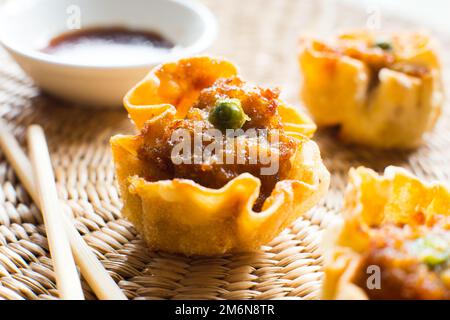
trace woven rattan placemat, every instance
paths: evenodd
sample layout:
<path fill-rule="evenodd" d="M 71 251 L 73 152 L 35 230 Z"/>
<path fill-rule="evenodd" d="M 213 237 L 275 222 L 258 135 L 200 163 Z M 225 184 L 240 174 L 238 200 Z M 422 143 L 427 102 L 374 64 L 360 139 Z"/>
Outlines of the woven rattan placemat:
<path fill-rule="evenodd" d="M 320 145 L 325 163 L 332 174 L 331 190 L 321 204 L 296 222 L 258 252 L 208 258 L 202 257 L 189 258 L 162 252 L 149 252 L 129 222 L 120 217 L 121 202 L 116 187 L 108 140 L 112 134 L 132 130 L 124 111 L 95 111 L 71 107 L 42 95 L 5 53 L 0 51 L 0 115 L 9 121 L 17 137 L 23 141 L 24 128 L 30 123 L 39 123 L 44 127 L 48 138 L 60 196 L 63 200 L 65 210 L 75 217 L 77 228 L 128 297 L 134 299 L 260 299 L 293 297 L 309 299 L 317 298 L 320 288 L 322 259 L 319 250 L 321 232 L 339 210 L 348 170 L 351 166 L 365 165 L 381 171 L 390 164 L 406 167 L 423 178 L 449 180 L 450 172 L 450 114 L 447 108 L 433 133 L 427 138 L 424 146 L 412 152 L 378 152 L 360 148 L 346 147 L 335 141 L 329 133 L 319 132 L 315 138 Z M 299 77 L 296 56 L 297 37 L 302 32 L 328 32 L 347 27 L 365 25 L 367 13 L 364 7 L 359 9 L 330 1 L 296 0 L 212 0 L 204 2 L 219 16 L 220 34 L 214 48 L 209 52 L 230 58 L 240 66 L 244 77 L 257 83 L 280 85 L 287 101 L 299 105 L 298 93 Z M 0 151 L 0 298 L 48 299 L 57 297 L 52 267 L 41 217 Z M 411 26 L 406 22 L 383 16 L 382 28 Z M 450 57 L 450 43 L 440 36 L 444 54 Z M 86 298 L 95 298 L 89 287 L 83 282 Z M 450 74 L 448 58 L 444 63 L 446 74 Z M 333 5 L 340 11 L 338 15 L 333 14 Z"/>

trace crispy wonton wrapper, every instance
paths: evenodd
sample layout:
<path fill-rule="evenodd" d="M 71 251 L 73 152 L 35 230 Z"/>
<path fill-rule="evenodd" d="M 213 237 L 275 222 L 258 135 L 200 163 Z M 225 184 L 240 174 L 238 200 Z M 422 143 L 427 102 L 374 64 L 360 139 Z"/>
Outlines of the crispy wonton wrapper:
<path fill-rule="evenodd" d="M 286 131 L 292 136 L 304 140 L 296 151 L 292 159 L 292 169 L 286 179 L 277 183 L 270 197 L 266 199 L 261 212 L 253 212 L 252 207 L 258 196 L 261 183 L 259 179 L 247 173 L 242 174 L 219 189 L 206 188 L 190 180 L 182 179 L 146 181 L 143 177 L 159 177 L 156 168 L 142 162 L 136 154 L 142 142 L 140 135 L 119 135 L 112 137 L 111 142 L 117 176 L 123 201 L 123 215 L 132 222 L 151 248 L 191 255 L 195 254 L 210 255 L 231 252 L 252 250 L 269 241 L 303 213 L 312 208 L 326 192 L 329 184 L 329 174 L 322 162 L 318 146 L 307 138 L 315 132 L 315 125 L 310 119 L 290 106 L 283 105 L 278 109 Z M 184 117 L 197 98 L 201 90 L 212 85 L 217 79 L 235 76 L 237 71 L 234 65 L 225 60 L 206 57 L 195 57 L 161 65 L 151 72 L 127 94 L 124 100 L 125 106 L 138 131 L 146 122 L 150 127 L 149 132 L 160 130 L 174 119 Z"/>
<path fill-rule="evenodd" d="M 436 183 L 425 183 L 403 169 L 396 167 L 387 167 L 384 176 L 380 176 L 372 170 L 362 167 L 349 171 L 349 182 L 346 191 L 342 219 L 330 227 L 326 232 L 323 240 L 324 260 L 324 278 L 322 292 L 322 299 L 368 299 L 365 291 L 354 282 L 357 270 L 361 263 L 363 253 L 368 250 L 369 246 L 371 228 L 377 228 L 386 223 L 405 224 L 413 224 L 418 213 L 424 215 L 425 225 L 432 222 L 436 215 L 450 215 L 450 191 L 446 186 Z"/>
<path fill-rule="evenodd" d="M 407 33 L 383 34 L 366 31 L 357 31 L 339 35 L 335 42 L 326 42 L 312 38 L 302 38 L 299 60 L 303 77 L 303 83 L 301 93 L 304 102 L 318 126 L 338 126 L 340 137 L 347 142 L 382 148 L 413 148 L 421 143 L 423 134 L 433 128 L 440 114 L 444 98 L 441 77 L 440 65 L 437 55 L 435 42 L 425 35 L 418 33 Z M 382 58 L 384 52 L 368 54 L 358 59 L 338 49 L 343 40 L 358 49 L 385 37 L 390 38 L 394 49 L 385 53 L 394 57 L 393 65 L 384 66 L 379 69 L 370 67 L 367 61 L 371 62 L 372 66 L 377 64 L 377 59 Z"/>

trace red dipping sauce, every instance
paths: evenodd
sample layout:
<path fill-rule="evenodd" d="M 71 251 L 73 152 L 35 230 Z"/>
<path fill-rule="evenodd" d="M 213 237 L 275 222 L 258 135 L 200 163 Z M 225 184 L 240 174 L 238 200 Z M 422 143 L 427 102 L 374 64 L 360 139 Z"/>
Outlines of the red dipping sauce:
<path fill-rule="evenodd" d="M 153 31 L 129 29 L 124 27 L 97 27 L 95 28 L 88 28 L 64 33 L 50 40 L 47 46 L 41 50 L 42 52 L 60 57 L 63 61 L 92 65 L 124 65 L 148 62 L 150 57 L 157 59 L 170 53 L 175 47 L 173 43 L 158 33 Z"/>

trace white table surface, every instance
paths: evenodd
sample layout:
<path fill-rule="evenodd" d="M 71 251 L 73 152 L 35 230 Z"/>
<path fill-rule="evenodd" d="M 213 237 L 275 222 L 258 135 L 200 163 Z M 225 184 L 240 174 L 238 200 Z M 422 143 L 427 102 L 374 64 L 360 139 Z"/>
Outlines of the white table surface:
<path fill-rule="evenodd" d="M 450 1 L 446 0 L 336 0 L 339 1 L 344 1 L 369 8 L 375 6 L 379 7 L 382 13 L 387 12 L 391 15 L 397 15 L 412 20 L 420 26 L 433 29 L 450 34 Z"/>

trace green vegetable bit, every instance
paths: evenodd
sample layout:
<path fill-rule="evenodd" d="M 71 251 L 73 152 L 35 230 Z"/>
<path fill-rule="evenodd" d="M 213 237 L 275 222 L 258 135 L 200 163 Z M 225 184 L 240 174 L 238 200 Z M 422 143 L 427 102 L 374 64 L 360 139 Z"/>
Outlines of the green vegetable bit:
<path fill-rule="evenodd" d="M 242 128 L 245 122 L 251 120 L 245 113 L 242 108 L 241 103 L 239 99 L 219 99 L 216 103 L 214 108 L 210 111 L 208 119 L 215 127 L 221 130 L 232 129 L 237 129 Z"/>
<path fill-rule="evenodd" d="M 374 47 L 377 47 L 382 49 L 383 50 L 387 50 L 385 51 L 391 50 L 393 49 L 393 45 L 390 42 L 386 41 L 377 41 L 376 43 L 375 41 Z"/>
<path fill-rule="evenodd" d="M 445 235 L 434 234 L 430 234 L 422 238 L 418 239 L 413 242 L 410 247 L 413 254 L 419 258 L 423 262 L 427 264 L 428 266 L 433 267 L 443 264 L 450 258 L 450 251 L 448 239 L 446 239 Z"/>

